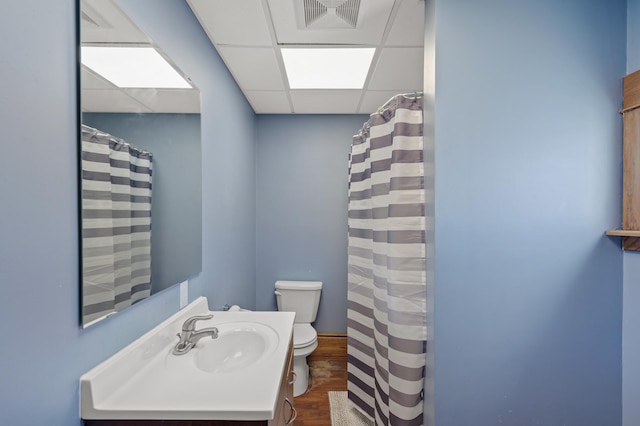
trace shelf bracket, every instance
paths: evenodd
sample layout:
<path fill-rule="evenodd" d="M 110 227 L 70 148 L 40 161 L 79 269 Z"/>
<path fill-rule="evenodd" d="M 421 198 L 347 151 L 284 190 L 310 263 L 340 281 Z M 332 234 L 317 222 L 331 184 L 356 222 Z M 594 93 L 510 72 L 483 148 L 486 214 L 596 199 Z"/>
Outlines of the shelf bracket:
<path fill-rule="evenodd" d="M 604 233 L 608 236 L 613 237 L 622 237 L 622 246 L 623 250 L 640 252 L 640 231 L 630 230 L 609 230 Z"/>

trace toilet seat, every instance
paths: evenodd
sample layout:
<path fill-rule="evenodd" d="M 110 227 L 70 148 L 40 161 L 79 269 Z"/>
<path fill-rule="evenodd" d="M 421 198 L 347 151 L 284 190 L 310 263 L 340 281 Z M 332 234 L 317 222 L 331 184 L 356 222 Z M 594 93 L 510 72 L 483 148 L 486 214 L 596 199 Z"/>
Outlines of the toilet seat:
<path fill-rule="evenodd" d="M 293 337 L 294 349 L 300 349 L 311 345 L 317 342 L 317 333 L 315 329 L 308 323 L 295 323 L 293 329 Z"/>

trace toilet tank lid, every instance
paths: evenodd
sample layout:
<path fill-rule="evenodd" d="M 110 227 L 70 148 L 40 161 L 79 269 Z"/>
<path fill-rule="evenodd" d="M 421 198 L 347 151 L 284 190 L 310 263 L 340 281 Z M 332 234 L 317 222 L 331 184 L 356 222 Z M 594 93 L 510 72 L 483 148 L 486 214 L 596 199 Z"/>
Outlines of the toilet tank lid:
<path fill-rule="evenodd" d="M 275 282 L 275 289 L 290 290 L 320 290 L 322 287 L 322 282 L 318 281 L 286 281 L 280 280 Z"/>

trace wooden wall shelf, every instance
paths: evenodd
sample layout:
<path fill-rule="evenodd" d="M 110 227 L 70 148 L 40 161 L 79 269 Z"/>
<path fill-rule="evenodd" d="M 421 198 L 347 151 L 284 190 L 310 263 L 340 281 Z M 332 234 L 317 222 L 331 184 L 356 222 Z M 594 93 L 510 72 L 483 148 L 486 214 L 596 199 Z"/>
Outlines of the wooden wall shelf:
<path fill-rule="evenodd" d="M 623 107 L 622 111 L 623 117 L 623 163 L 622 230 L 609 230 L 604 233 L 609 236 L 622 237 L 622 246 L 624 250 L 640 251 L 640 70 L 623 77 Z"/>
<path fill-rule="evenodd" d="M 634 230 L 608 230 L 604 233 L 609 236 L 628 237 L 639 237 L 640 239 L 640 231 Z"/>

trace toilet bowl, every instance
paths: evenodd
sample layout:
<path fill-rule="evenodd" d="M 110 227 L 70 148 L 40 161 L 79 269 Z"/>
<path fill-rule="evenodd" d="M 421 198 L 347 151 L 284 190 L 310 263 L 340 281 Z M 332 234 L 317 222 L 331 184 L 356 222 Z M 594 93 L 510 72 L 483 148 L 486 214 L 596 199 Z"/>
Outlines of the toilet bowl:
<path fill-rule="evenodd" d="M 309 368 L 307 362 L 307 357 L 318 347 L 317 338 L 317 331 L 309 324 L 294 324 L 294 329 L 293 333 L 294 337 L 293 370 L 295 374 L 294 391 L 294 396 L 298 396 L 304 393 L 308 389 L 309 377 Z"/>
<path fill-rule="evenodd" d="M 295 397 L 301 395 L 307 390 L 309 383 L 309 369 L 306 358 L 318 347 L 316 330 L 310 324 L 315 321 L 319 303 L 322 283 L 317 281 L 278 281 L 275 283 L 278 311 L 292 311 L 296 313 L 293 331 L 293 358 L 295 378 L 293 393 Z"/>

